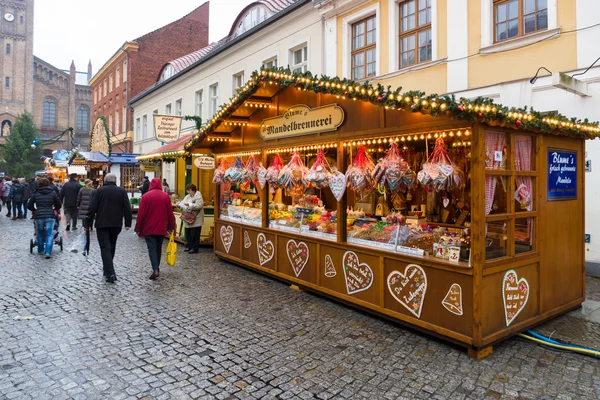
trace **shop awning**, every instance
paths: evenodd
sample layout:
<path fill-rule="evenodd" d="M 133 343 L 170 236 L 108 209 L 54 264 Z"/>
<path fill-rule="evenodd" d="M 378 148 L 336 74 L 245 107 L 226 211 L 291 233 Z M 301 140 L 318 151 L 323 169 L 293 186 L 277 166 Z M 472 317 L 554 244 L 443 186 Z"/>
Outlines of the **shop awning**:
<path fill-rule="evenodd" d="M 138 161 L 142 162 L 163 160 L 161 161 L 172 161 L 177 158 L 181 157 L 184 153 L 184 145 L 192 139 L 193 133 L 192 133 L 181 136 L 176 142 L 166 144 L 143 155 L 136 157 Z"/>

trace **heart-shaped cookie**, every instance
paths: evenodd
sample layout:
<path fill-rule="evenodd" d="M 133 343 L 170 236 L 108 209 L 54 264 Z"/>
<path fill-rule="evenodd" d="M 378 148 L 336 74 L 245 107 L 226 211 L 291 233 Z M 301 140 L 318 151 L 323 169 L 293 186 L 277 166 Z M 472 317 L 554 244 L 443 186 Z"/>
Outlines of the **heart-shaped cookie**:
<path fill-rule="evenodd" d="M 393 297 L 408 310 L 417 317 L 420 318 L 427 287 L 427 279 L 423 268 L 415 264 L 410 264 L 405 267 L 404 273 L 397 271 L 393 271 L 388 275 L 387 282 L 388 288 Z"/>
<path fill-rule="evenodd" d="M 232 227 L 230 226 L 221 226 L 220 231 L 221 240 L 227 253 L 229 253 L 230 248 L 234 238 L 234 231 Z"/>
<path fill-rule="evenodd" d="M 297 278 L 299 276 L 306 265 L 309 259 L 309 249 L 307 245 L 303 242 L 297 242 L 294 240 L 289 240 L 286 247 L 289 260 L 292 267 Z"/>
<path fill-rule="evenodd" d="M 450 202 L 450 199 L 448 197 L 444 197 L 442 203 L 443 203 L 443 207 L 446 208 L 447 208 Z"/>
<path fill-rule="evenodd" d="M 331 278 L 335 277 L 337 273 L 331 257 L 328 253 L 325 257 L 325 276 L 329 278 Z"/>
<path fill-rule="evenodd" d="M 515 320 L 518 315 L 524 308 L 528 300 L 530 290 L 528 281 L 524 278 L 518 279 L 517 274 L 515 270 L 508 270 L 505 274 L 502 285 L 502 292 L 504 305 L 506 324 L 508 326 Z"/>
<path fill-rule="evenodd" d="M 369 289 L 373 283 L 374 276 L 371 267 L 365 263 L 360 263 L 357 254 L 351 251 L 347 251 L 343 257 L 343 269 L 345 277 L 347 292 L 350 295 Z"/>
<path fill-rule="evenodd" d="M 448 292 L 442 302 L 442 305 L 450 312 L 456 315 L 463 315 L 462 300 L 462 289 L 460 285 L 454 282 L 450 287 Z"/>
<path fill-rule="evenodd" d="M 244 231 L 244 248 L 248 249 L 249 248 L 250 248 L 252 244 L 248 231 Z"/>
<path fill-rule="evenodd" d="M 272 241 L 266 239 L 265 235 L 262 233 L 257 234 L 257 248 L 258 252 L 259 262 L 261 266 L 273 259 L 274 255 L 274 246 Z"/>
<path fill-rule="evenodd" d="M 346 188 L 346 176 L 342 173 L 338 171 L 334 171 L 329 178 L 329 185 L 332 192 L 335 198 L 339 201 L 341 201 L 345 192 Z"/>

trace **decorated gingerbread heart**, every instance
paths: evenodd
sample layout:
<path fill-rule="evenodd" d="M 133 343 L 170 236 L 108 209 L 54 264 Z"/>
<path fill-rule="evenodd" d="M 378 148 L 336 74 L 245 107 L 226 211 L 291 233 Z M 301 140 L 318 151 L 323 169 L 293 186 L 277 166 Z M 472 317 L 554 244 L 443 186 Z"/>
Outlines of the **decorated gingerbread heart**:
<path fill-rule="evenodd" d="M 345 277 L 347 292 L 350 295 L 369 289 L 373 283 L 374 276 L 371 267 L 365 263 L 360 263 L 358 255 L 351 251 L 347 251 L 343 257 L 343 268 Z"/>
<path fill-rule="evenodd" d="M 225 249 L 228 254 L 234 238 L 234 231 L 232 227 L 230 226 L 221 226 L 220 231 L 221 240 Z"/>
<path fill-rule="evenodd" d="M 393 271 L 388 275 L 387 282 L 388 288 L 392 296 L 409 311 L 417 317 L 420 318 L 424 300 L 427 289 L 427 278 L 423 268 L 415 264 L 410 264 L 405 267 L 404 273 L 397 271 Z"/>
<path fill-rule="evenodd" d="M 309 249 L 307 245 L 303 242 L 297 242 L 294 240 L 288 240 L 286 247 L 288 258 L 297 278 L 299 276 L 306 265 L 309 259 Z"/>
<path fill-rule="evenodd" d="M 330 255 L 328 253 L 325 257 L 325 276 L 329 278 L 332 278 L 336 276 L 337 272 L 333 263 L 333 261 Z"/>
<path fill-rule="evenodd" d="M 275 246 L 273 246 L 273 242 L 269 240 L 265 237 L 264 233 L 259 233 L 256 239 L 256 246 L 258 250 L 258 261 L 262 266 L 272 260 L 275 253 Z"/>
<path fill-rule="evenodd" d="M 530 289 L 528 281 L 524 278 L 519 279 L 515 270 L 508 270 L 505 274 L 502 285 L 502 292 L 504 305 L 506 325 L 509 326 L 516 318 L 526 305 L 529 297 Z"/>
<path fill-rule="evenodd" d="M 346 188 L 346 176 L 342 173 L 333 168 L 332 174 L 329 178 L 329 185 L 332 192 L 335 198 L 339 201 L 341 201 L 345 192 Z"/>
<path fill-rule="evenodd" d="M 462 300 L 462 289 L 460 285 L 454 282 L 449 289 L 448 292 L 442 302 L 442 305 L 450 312 L 456 315 L 463 315 Z"/>

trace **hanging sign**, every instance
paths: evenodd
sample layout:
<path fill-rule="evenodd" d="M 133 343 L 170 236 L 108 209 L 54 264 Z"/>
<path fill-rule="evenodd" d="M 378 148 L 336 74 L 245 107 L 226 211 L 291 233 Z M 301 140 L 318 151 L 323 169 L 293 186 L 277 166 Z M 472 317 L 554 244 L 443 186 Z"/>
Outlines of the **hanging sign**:
<path fill-rule="evenodd" d="M 331 104 L 326 106 L 315 108 L 311 108 L 305 105 L 296 105 L 289 108 L 280 116 L 266 119 L 261 124 L 259 133 L 263 140 L 271 140 L 294 136 L 298 136 L 331 131 L 335 131 L 344 121 L 344 110 L 336 104 Z"/>
<path fill-rule="evenodd" d="M 197 168 L 206 170 L 210 170 L 215 169 L 215 161 L 214 157 L 208 156 L 199 156 L 194 160 L 194 164 Z"/>
<path fill-rule="evenodd" d="M 170 143 L 174 142 L 178 140 L 180 135 L 182 116 L 162 115 L 154 114 L 155 139 L 160 142 L 165 143 Z"/>
<path fill-rule="evenodd" d="M 159 165 L 153 164 L 141 164 L 140 167 L 141 170 L 145 172 L 158 172 L 159 170 Z"/>
<path fill-rule="evenodd" d="M 572 200 L 577 198 L 577 152 L 575 151 L 560 149 L 548 149 L 548 184 L 547 195 L 548 201 Z"/>

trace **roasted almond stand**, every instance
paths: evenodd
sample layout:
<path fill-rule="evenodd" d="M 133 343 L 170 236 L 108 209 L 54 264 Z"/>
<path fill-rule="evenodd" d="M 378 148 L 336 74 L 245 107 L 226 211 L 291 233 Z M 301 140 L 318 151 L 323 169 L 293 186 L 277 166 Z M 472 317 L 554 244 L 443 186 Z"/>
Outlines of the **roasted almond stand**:
<path fill-rule="evenodd" d="M 485 99 L 455 101 L 452 97 L 396 90 L 333 78 L 296 75 L 284 69 L 255 72 L 245 86 L 184 146 L 187 153 L 210 147 L 224 167 L 216 178 L 215 251 L 218 257 L 335 298 L 467 347 L 469 356 L 477 359 L 490 355 L 493 344 L 578 306 L 584 301 L 584 140 L 598 136 L 598 124 L 569 120 L 559 115 L 547 117 L 531 110 L 508 109 Z M 398 148 L 387 159 L 387 179 L 379 182 L 364 172 L 389 154 L 392 147 Z M 251 156 L 266 169 L 256 171 L 257 181 L 239 183 Z M 310 178 L 321 183 L 319 188 L 305 182 L 317 157 L 320 161 Z M 323 186 L 319 172 L 328 176 L 329 185 Z"/>

